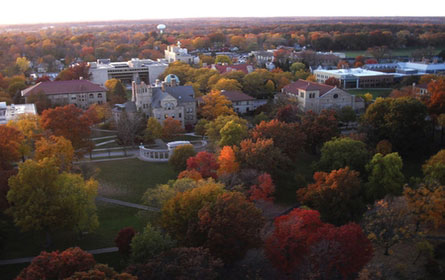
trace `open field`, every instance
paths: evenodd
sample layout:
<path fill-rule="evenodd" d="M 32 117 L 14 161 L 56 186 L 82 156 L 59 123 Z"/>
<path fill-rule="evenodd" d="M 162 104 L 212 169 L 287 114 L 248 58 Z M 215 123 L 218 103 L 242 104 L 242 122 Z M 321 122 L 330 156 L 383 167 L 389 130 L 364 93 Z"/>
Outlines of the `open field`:
<path fill-rule="evenodd" d="M 391 55 L 394 56 L 411 56 L 413 52 L 417 50 L 416 48 L 405 48 L 403 49 L 397 49 L 391 50 Z M 338 51 L 344 53 L 345 53 L 347 58 L 354 58 L 361 55 L 364 56 L 370 56 L 367 52 L 367 50 L 354 50 L 352 51 Z M 440 53 L 440 51 L 444 48 L 436 48 L 436 54 Z"/>

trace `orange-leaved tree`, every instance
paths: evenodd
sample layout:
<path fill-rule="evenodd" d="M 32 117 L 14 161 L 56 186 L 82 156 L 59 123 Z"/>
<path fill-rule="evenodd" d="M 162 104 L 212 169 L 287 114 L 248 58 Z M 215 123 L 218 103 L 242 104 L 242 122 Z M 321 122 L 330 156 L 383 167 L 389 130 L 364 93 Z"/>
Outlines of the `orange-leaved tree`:
<path fill-rule="evenodd" d="M 215 90 L 202 97 L 202 104 L 200 108 L 200 113 L 202 117 L 209 120 L 215 120 L 218 116 L 223 115 L 234 115 L 235 113 L 231 107 L 231 101 L 227 99 L 224 95 L 222 95 L 220 91 Z"/>
<path fill-rule="evenodd" d="M 21 155 L 19 150 L 21 145 L 24 138 L 22 133 L 18 130 L 12 127 L 4 125 L 0 125 L 0 169 L 6 170 L 11 169 L 13 162 L 18 161 Z"/>
<path fill-rule="evenodd" d="M 220 152 L 220 154 L 218 157 L 219 169 L 217 170 L 217 174 L 218 176 L 229 175 L 235 173 L 239 170 L 239 163 L 237 162 L 235 153 L 232 147 L 230 146 L 224 146 Z"/>

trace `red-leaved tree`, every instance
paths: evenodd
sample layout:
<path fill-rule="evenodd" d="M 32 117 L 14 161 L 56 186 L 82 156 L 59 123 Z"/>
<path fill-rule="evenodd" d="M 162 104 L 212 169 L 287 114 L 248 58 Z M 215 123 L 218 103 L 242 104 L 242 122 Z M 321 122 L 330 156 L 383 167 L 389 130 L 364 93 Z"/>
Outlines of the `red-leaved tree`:
<path fill-rule="evenodd" d="M 133 227 L 126 227 L 122 229 L 121 229 L 116 237 L 114 241 L 119 250 L 119 253 L 124 254 L 122 255 L 128 256 L 131 252 L 131 248 L 130 244 L 132 240 L 136 233 L 136 232 Z"/>
<path fill-rule="evenodd" d="M 219 167 L 219 165 L 216 156 L 212 153 L 207 152 L 205 151 L 201 151 L 203 152 L 199 152 L 196 156 L 188 158 L 187 161 L 187 170 L 194 169 L 200 173 L 203 178 L 207 178 L 211 177 L 215 179 L 217 178 L 217 171 Z"/>
<path fill-rule="evenodd" d="M 316 279 L 336 279 L 340 278 L 347 279 L 362 269 L 371 258 L 373 253 L 372 244 L 363 232 L 359 225 L 353 223 L 339 227 L 323 223 L 318 212 L 314 210 L 295 209 L 286 215 L 280 217 L 275 220 L 273 232 L 266 241 L 266 254 L 274 266 L 281 270 L 290 277 L 304 278 L 306 276 L 310 275 Z"/>
<path fill-rule="evenodd" d="M 323 110 L 319 115 L 311 111 L 305 113 L 301 125 L 304 132 L 306 136 L 306 146 L 308 150 L 314 154 L 316 153 L 318 148 L 325 142 L 329 140 L 334 136 L 338 136 L 339 132 L 338 127 L 338 122 L 335 116 L 335 111 Z"/>
<path fill-rule="evenodd" d="M 250 194 L 249 199 L 252 201 L 273 201 L 274 199 L 273 194 L 275 191 L 275 186 L 273 183 L 271 176 L 267 173 L 263 173 L 257 179 L 258 183 L 250 187 L 249 194 Z"/>
<path fill-rule="evenodd" d="M 69 248 L 64 251 L 43 252 L 38 256 L 34 258 L 29 266 L 22 270 L 18 277 L 15 279 L 20 280 L 58 279 L 63 279 L 71 276 L 76 272 L 83 271 L 87 271 L 93 268 L 96 263 L 92 255 L 92 254 L 86 252 L 77 247 L 73 248 Z"/>

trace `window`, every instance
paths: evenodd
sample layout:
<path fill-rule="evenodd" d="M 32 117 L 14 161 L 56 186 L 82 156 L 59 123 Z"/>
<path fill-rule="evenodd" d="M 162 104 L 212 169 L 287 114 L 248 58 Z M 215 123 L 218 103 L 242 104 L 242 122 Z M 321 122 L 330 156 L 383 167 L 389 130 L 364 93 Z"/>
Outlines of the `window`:
<path fill-rule="evenodd" d="M 181 118 L 182 117 L 182 113 L 179 113 L 178 117 Z"/>
<path fill-rule="evenodd" d="M 102 98 L 102 93 L 98 93 L 97 97 L 100 98 Z"/>
<path fill-rule="evenodd" d="M 304 97 L 304 92 L 300 92 L 300 95 L 303 99 Z"/>
<path fill-rule="evenodd" d="M 94 94 L 89 94 L 89 98 L 92 99 L 94 98 Z"/>
<path fill-rule="evenodd" d="M 334 94 L 333 97 L 334 99 L 338 98 L 338 94 Z"/>
<path fill-rule="evenodd" d="M 164 119 L 167 119 L 168 118 L 168 114 L 165 114 L 164 117 Z"/>

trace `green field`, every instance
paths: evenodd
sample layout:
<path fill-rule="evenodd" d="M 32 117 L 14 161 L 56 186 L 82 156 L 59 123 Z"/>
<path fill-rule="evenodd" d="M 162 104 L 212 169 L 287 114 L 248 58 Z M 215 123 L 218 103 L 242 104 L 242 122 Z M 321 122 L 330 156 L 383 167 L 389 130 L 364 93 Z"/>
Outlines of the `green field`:
<path fill-rule="evenodd" d="M 140 204 L 142 196 L 147 189 L 166 182 L 171 179 L 175 179 L 177 175 L 168 163 L 158 163 L 146 162 L 135 159 L 129 159 L 127 160 L 110 161 L 94 163 L 88 163 L 88 166 L 93 169 L 98 169 L 97 178 L 100 184 L 99 189 L 99 194 L 105 197 L 117 199 Z"/>
<path fill-rule="evenodd" d="M 80 238 L 71 231 L 58 230 L 52 234 L 53 244 L 49 249 L 44 249 L 45 236 L 44 232 L 21 232 L 11 224 L 9 228 L 12 229 L 7 233 L 5 246 L 0 253 L 0 259 L 6 259 L 36 256 L 43 250 L 51 251 L 56 250 L 63 250 L 67 248 L 77 246 L 85 250 L 114 247 L 114 239 L 119 230 L 130 225 L 139 231 L 145 226 L 143 220 L 137 215 L 140 210 L 101 202 L 96 202 L 100 227 L 95 231 L 87 234 Z M 98 169 L 97 178 L 100 184 L 99 193 L 104 196 L 140 204 L 141 196 L 147 189 L 175 178 L 176 174 L 167 163 L 150 163 L 141 161 L 137 159 L 112 161 L 86 164 L 89 169 Z M 124 267 L 118 253 L 95 255 L 96 262 L 105 263 L 119 270 Z M 1 279 L 13 279 L 27 264 L 0 266 Z"/>
<path fill-rule="evenodd" d="M 413 52 L 417 50 L 416 48 L 405 48 L 403 49 L 397 49 L 391 50 L 391 55 L 394 56 L 411 56 Z M 368 55 L 367 50 L 355 50 L 351 51 L 338 51 L 344 53 L 345 53 L 347 58 L 354 58 L 361 55 L 364 56 L 369 56 L 369 53 Z M 439 52 L 443 49 L 438 48 L 437 50 L 436 48 L 436 54 L 441 53 Z"/>
<path fill-rule="evenodd" d="M 372 89 L 346 89 L 347 92 L 354 95 L 361 96 L 367 93 L 371 93 L 373 97 L 373 99 L 376 99 L 378 97 L 385 97 L 389 96 L 389 95 L 393 89 L 391 88 L 380 89 L 376 89 L 370 88 Z"/>

